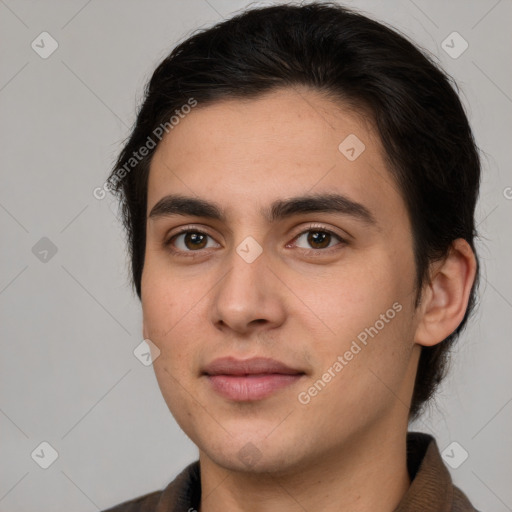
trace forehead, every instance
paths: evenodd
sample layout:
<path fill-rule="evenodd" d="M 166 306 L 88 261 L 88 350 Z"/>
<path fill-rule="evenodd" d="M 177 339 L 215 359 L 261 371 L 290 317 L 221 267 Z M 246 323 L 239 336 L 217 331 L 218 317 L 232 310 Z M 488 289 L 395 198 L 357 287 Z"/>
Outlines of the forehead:
<path fill-rule="evenodd" d="M 234 99 L 224 100 L 205 106 L 198 105 L 188 114 L 163 138 L 152 159 L 148 185 L 148 213 L 163 196 L 176 193 L 210 199 L 225 205 L 226 214 L 238 214 L 241 210 L 254 212 L 256 204 L 263 206 L 278 198 L 308 194 L 337 192 L 358 202 L 371 204 L 384 203 L 383 196 L 389 201 L 401 201 L 394 181 L 386 167 L 380 140 L 370 121 L 360 113 L 351 111 L 338 102 L 328 99 L 319 92 L 305 89 L 280 89 L 254 99 Z"/>

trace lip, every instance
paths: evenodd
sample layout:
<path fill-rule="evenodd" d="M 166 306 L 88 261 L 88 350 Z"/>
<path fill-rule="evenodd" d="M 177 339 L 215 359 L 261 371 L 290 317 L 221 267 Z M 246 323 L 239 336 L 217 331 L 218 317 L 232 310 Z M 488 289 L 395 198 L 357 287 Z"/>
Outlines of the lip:
<path fill-rule="evenodd" d="M 264 399 L 277 391 L 294 384 L 305 375 L 304 371 L 292 368 L 279 361 L 268 358 L 258 357 L 245 360 L 241 360 L 231 357 L 226 357 L 215 360 L 205 367 L 203 371 L 213 390 L 226 398 L 237 401 L 251 401 Z"/>
<path fill-rule="evenodd" d="M 236 376 L 268 374 L 285 374 L 290 375 L 294 374 L 305 373 L 301 370 L 292 368 L 281 362 L 270 358 L 262 357 L 256 357 L 243 360 L 232 357 L 222 357 L 214 360 L 203 369 L 203 373 L 210 375 L 231 375 Z"/>

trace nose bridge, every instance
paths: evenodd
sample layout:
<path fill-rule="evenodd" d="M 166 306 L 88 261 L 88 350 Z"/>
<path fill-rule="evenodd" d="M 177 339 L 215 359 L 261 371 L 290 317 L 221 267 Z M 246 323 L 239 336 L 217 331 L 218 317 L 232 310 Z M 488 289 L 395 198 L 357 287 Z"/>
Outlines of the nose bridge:
<path fill-rule="evenodd" d="M 254 320 L 264 320 L 275 322 L 280 314 L 280 308 L 272 281 L 272 272 L 269 267 L 271 263 L 259 242 L 254 238 L 249 236 L 243 239 L 238 245 L 233 248 L 228 260 L 229 270 L 219 284 L 214 301 L 215 320 L 220 321 L 236 330 L 244 330 Z"/>
<path fill-rule="evenodd" d="M 232 247 L 230 243 L 230 252 L 226 261 L 231 270 L 227 278 L 232 279 L 231 275 L 238 277 L 238 280 L 248 280 L 249 282 L 255 279 L 257 275 L 265 272 L 266 265 L 269 265 L 268 256 L 263 247 L 267 233 L 266 229 L 258 224 L 256 220 L 251 221 L 251 215 L 247 212 L 240 212 L 238 215 L 238 228 L 233 230 L 232 235 Z"/>
<path fill-rule="evenodd" d="M 221 289 L 234 299 L 243 300 L 247 299 L 254 300 L 260 295 L 260 286 L 267 282 L 268 284 L 268 279 L 264 280 L 263 275 L 268 264 L 268 258 L 264 255 L 262 246 L 252 237 L 246 237 L 239 245 L 234 247 L 229 258 L 229 266 L 230 270 L 220 284 Z"/>

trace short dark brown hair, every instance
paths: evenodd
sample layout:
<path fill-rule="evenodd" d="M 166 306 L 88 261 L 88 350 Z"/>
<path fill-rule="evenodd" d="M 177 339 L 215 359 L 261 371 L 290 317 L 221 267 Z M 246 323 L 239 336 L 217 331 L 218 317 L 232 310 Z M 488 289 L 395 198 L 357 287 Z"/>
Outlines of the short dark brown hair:
<path fill-rule="evenodd" d="M 169 119 L 193 98 L 200 106 L 231 98 L 253 98 L 278 88 L 304 85 L 325 93 L 332 98 L 369 112 L 385 149 L 388 165 L 405 201 L 412 225 L 417 279 L 416 307 L 419 303 L 423 285 L 428 281 L 429 264 L 446 256 L 453 240 L 464 238 L 476 253 L 473 239 L 477 236 L 474 217 L 480 182 L 480 163 L 478 150 L 454 81 L 425 53 L 396 31 L 359 13 L 330 2 L 302 5 L 284 4 L 246 11 L 214 26 L 197 32 L 177 46 L 157 67 L 145 90 L 145 97 L 133 129 L 119 156 L 109 179 L 110 188 L 119 196 L 130 250 L 133 285 L 140 300 L 142 270 L 144 265 L 148 174 L 154 147 L 143 158 L 137 153 L 162 126 L 169 127 Z M 410 421 L 418 417 L 446 374 L 449 349 L 458 337 L 474 307 L 480 267 L 477 259 L 477 272 L 464 318 L 456 330 L 438 345 L 422 348 L 409 416 Z M 120 180 L 119 171 L 136 153 L 138 158 Z"/>

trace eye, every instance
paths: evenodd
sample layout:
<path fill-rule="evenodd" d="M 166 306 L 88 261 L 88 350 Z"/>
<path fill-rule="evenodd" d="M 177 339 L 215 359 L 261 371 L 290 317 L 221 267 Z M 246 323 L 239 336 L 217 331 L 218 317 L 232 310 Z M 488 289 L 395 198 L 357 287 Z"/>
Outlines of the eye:
<path fill-rule="evenodd" d="M 219 244 L 208 245 L 208 238 L 213 239 L 210 235 L 200 230 L 185 227 L 164 242 L 164 247 L 168 249 L 171 253 L 180 253 L 185 256 L 197 256 L 192 253 L 200 253 L 202 249 L 206 249 L 214 247 L 220 247 Z M 293 239 L 294 245 L 300 240 L 305 241 L 312 249 L 305 247 L 298 247 L 303 250 L 317 252 L 330 252 L 333 246 L 332 243 L 336 238 L 340 243 L 334 245 L 344 246 L 348 243 L 345 239 L 332 231 L 321 226 L 312 225 L 306 230 L 301 232 Z"/>
<path fill-rule="evenodd" d="M 174 235 L 165 242 L 164 241 L 164 246 L 168 248 L 173 252 L 179 252 L 184 253 L 197 252 L 202 249 L 211 248 L 208 244 L 208 238 L 212 238 L 206 233 L 196 229 L 184 228 L 179 233 Z"/>
<path fill-rule="evenodd" d="M 347 241 L 332 231 L 320 226 L 310 226 L 307 230 L 301 232 L 298 236 L 293 239 L 296 244 L 298 240 L 302 240 L 312 248 L 304 247 L 299 247 L 303 249 L 318 251 L 324 250 L 332 248 L 331 242 L 334 242 L 333 237 L 342 243 L 334 245 L 346 245 Z"/>

